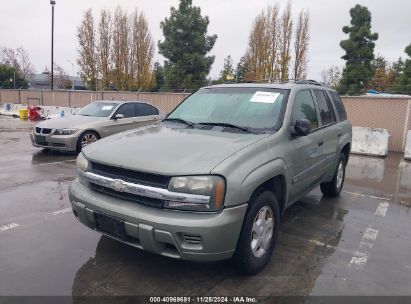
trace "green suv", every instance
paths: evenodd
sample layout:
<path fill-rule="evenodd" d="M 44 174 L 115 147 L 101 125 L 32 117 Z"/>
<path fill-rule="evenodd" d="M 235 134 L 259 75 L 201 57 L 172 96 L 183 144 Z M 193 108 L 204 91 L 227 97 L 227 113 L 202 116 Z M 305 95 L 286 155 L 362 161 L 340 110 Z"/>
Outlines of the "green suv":
<path fill-rule="evenodd" d="M 195 261 L 213 261 L 233 258 L 246 273 L 257 273 L 268 263 L 276 244 L 281 218 L 287 208 L 319 184 L 324 195 L 337 197 L 342 190 L 352 137 L 352 128 L 340 98 L 334 90 L 312 81 L 280 84 L 230 84 L 205 87 L 188 97 L 160 123 L 135 129 L 105 138 L 84 148 L 77 160 L 78 178 L 70 184 L 69 194 L 73 212 L 81 223 L 110 237 L 141 249 L 174 258 Z"/>

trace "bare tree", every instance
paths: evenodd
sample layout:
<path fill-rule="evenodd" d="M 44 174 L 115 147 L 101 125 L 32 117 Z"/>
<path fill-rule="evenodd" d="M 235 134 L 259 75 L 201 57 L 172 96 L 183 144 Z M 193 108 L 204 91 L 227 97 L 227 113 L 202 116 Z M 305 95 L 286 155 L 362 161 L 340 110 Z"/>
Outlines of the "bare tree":
<path fill-rule="evenodd" d="M 291 57 L 290 48 L 292 37 L 293 22 L 292 19 L 292 11 L 291 2 L 289 1 L 280 19 L 280 27 L 281 31 L 280 38 L 280 51 L 279 55 L 280 77 L 281 81 L 287 81 L 289 77 L 289 73 Z"/>
<path fill-rule="evenodd" d="M 132 88 L 137 89 L 148 89 L 154 85 L 153 61 L 154 53 L 154 43 L 148 27 L 148 23 L 143 13 L 136 10 L 130 17 L 132 30 L 130 57 L 130 73 L 132 77 Z"/>
<path fill-rule="evenodd" d="M 307 55 L 309 44 L 310 37 L 309 26 L 310 21 L 309 20 L 309 15 L 308 11 L 302 10 L 299 15 L 295 32 L 294 49 L 294 60 L 293 79 L 305 79 L 306 77 L 308 58 L 307 60 Z"/>
<path fill-rule="evenodd" d="M 94 26 L 94 19 L 92 13 L 92 9 L 88 9 L 83 15 L 83 19 L 80 25 L 77 30 L 77 35 L 79 43 L 78 51 L 79 55 L 77 62 L 80 67 L 80 73 L 83 79 L 85 79 L 91 89 L 97 89 L 97 64 L 96 41 L 96 32 Z"/>
<path fill-rule="evenodd" d="M 70 89 L 72 86 L 72 81 L 70 80 L 68 75 L 64 69 L 59 65 L 55 63 L 54 64 L 54 82 L 58 89 Z"/>
<path fill-rule="evenodd" d="M 321 75 L 322 81 L 326 84 L 330 85 L 334 88 L 338 88 L 337 87 L 341 79 L 342 73 L 341 75 L 341 70 L 336 66 L 331 66 L 331 67 L 325 70 L 321 71 Z"/>
<path fill-rule="evenodd" d="M 129 36 L 130 28 L 127 15 L 121 8 L 122 7 L 117 7 L 113 19 L 113 30 L 112 37 L 113 41 L 111 49 L 112 49 L 111 55 L 113 64 L 113 68 L 112 75 L 113 82 L 117 90 L 126 90 L 130 87 L 129 66 L 129 51 L 130 47 Z"/>
<path fill-rule="evenodd" d="M 275 6 L 270 6 L 256 17 L 249 38 L 249 44 L 245 58 L 246 58 L 248 69 L 245 74 L 245 80 L 259 81 L 277 78 L 278 74 L 277 53 L 278 55 L 278 40 L 279 36 L 278 21 L 279 7 L 277 3 Z"/>
<path fill-rule="evenodd" d="M 34 73 L 35 69 L 31 62 L 29 58 L 28 52 L 22 47 L 20 47 L 15 50 L 7 47 L 3 47 L 0 51 L 0 61 L 5 64 L 11 66 L 16 69 L 16 71 L 20 74 L 22 78 L 26 78 L 29 75 Z"/>
<path fill-rule="evenodd" d="M 260 13 L 256 18 L 251 29 L 247 51 L 245 56 L 247 64 L 247 68 L 244 79 L 256 81 L 271 80 L 281 80 L 285 81 L 289 79 L 290 64 L 292 57 L 290 48 L 293 34 L 293 27 L 291 2 L 289 2 L 281 14 L 279 3 L 269 7 Z M 306 56 L 308 48 L 308 21 L 303 18 L 302 22 L 301 34 L 298 41 L 298 56 L 297 60 L 299 68 L 298 72 L 303 74 L 306 64 Z"/>
<path fill-rule="evenodd" d="M 111 66 L 112 64 L 110 60 L 111 53 L 112 33 L 112 19 L 110 11 L 106 10 L 101 10 L 99 23 L 98 28 L 98 42 L 97 46 L 98 64 L 98 71 L 102 82 L 103 90 L 106 90 L 110 88 L 110 78 Z"/>
<path fill-rule="evenodd" d="M 280 33 L 279 22 L 279 16 L 280 8 L 278 2 L 273 6 L 269 6 L 267 10 L 267 21 L 268 25 L 267 34 L 267 38 L 270 44 L 269 52 L 268 71 L 268 79 L 279 79 L 278 53 Z"/>

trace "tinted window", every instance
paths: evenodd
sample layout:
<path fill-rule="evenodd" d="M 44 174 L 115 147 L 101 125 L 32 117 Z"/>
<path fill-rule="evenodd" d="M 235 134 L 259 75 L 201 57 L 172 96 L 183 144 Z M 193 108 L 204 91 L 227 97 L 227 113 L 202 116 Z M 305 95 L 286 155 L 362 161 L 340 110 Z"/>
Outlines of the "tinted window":
<path fill-rule="evenodd" d="M 135 104 L 136 112 L 136 116 L 143 116 L 158 115 L 159 113 L 158 109 L 150 105 L 142 103 L 137 103 Z"/>
<path fill-rule="evenodd" d="M 329 91 L 330 94 L 333 101 L 338 114 L 340 120 L 346 120 L 347 118 L 347 116 L 346 111 L 339 95 L 338 94 L 338 93 L 331 91 Z"/>
<path fill-rule="evenodd" d="M 135 117 L 135 109 L 133 104 L 132 103 L 128 103 L 123 105 L 117 110 L 116 115 L 119 114 L 125 115 L 123 116 L 126 118 Z"/>
<path fill-rule="evenodd" d="M 317 100 L 321 118 L 322 124 L 323 126 L 328 125 L 335 122 L 336 120 L 334 111 L 330 101 L 328 97 L 324 91 L 320 90 L 314 90 Z"/>
<path fill-rule="evenodd" d="M 315 108 L 314 101 L 311 93 L 308 89 L 303 91 L 301 91 L 296 95 L 293 107 L 292 116 L 293 121 L 300 119 L 306 119 L 310 121 L 312 130 L 318 128 L 318 123 L 317 112 Z"/>

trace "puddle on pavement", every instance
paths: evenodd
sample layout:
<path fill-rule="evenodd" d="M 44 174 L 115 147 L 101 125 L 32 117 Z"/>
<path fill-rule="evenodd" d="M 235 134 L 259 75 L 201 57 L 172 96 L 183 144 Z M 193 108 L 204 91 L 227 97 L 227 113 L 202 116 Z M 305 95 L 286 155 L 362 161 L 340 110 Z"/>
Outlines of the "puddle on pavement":
<path fill-rule="evenodd" d="M 67 161 L 75 160 L 77 156 L 77 154 L 75 153 L 63 152 L 58 151 L 54 151 L 42 149 L 32 154 L 32 164 L 36 165 L 56 162 Z"/>
<path fill-rule="evenodd" d="M 350 155 L 350 157 L 346 173 L 346 181 L 348 185 L 353 185 L 372 190 L 385 194 L 393 195 L 393 201 L 400 203 L 403 201 L 411 203 L 411 162 L 403 159 L 403 153 L 391 153 L 385 158 L 381 158 L 356 155 Z"/>

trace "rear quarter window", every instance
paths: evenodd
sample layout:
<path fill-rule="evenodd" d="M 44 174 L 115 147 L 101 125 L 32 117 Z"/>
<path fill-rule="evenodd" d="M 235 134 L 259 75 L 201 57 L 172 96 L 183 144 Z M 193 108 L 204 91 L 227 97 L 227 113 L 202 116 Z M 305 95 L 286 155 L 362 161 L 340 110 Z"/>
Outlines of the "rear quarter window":
<path fill-rule="evenodd" d="M 337 92 L 332 91 L 328 91 L 328 92 L 331 97 L 332 101 L 334 104 L 340 121 L 347 120 L 347 114 L 344 106 L 340 97 Z"/>

